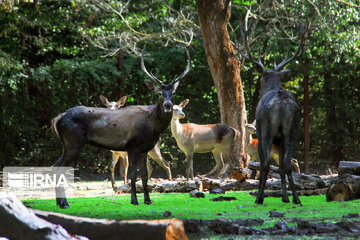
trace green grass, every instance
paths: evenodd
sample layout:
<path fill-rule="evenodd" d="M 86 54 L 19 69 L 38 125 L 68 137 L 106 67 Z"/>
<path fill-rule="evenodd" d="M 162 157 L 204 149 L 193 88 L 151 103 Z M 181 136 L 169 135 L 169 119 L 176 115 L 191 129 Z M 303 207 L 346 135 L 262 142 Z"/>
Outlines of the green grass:
<path fill-rule="evenodd" d="M 341 221 L 342 217 L 350 213 L 359 213 L 360 205 L 360 200 L 345 202 L 326 202 L 325 195 L 305 197 L 307 196 L 300 197 L 303 206 L 295 205 L 291 203 L 286 204 L 281 202 L 281 198 L 265 198 L 264 205 L 254 205 L 255 198 L 246 192 L 228 192 L 222 196 L 232 196 L 237 198 L 237 201 L 223 202 L 215 202 L 209 200 L 220 195 L 205 194 L 206 198 L 190 198 L 189 193 L 154 193 L 150 194 L 153 205 L 147 205 L 143 204 L 143 194 L 138 194 L 139 206 L 134 206 L 130 204 L 130 195 L 107 196 L 83 198 L 69 198 L 70 209 L 61 209 L 55 206 L 55 199 L 37 200 L 24 200 L 25 205 L 35 209 L 57 212 L 84 217 L 103 218 L 118 220 L 143 219 L 162 219 L 164 211 L 169 211 L 172 213 L 171 217 L 175 217 L 181 219 L 208 219 L 221 218 L 236 219 L 259 218 L 266 220 L 262 227 L 268 227 L 273 226 L 279 219 L 273 219 L 269 217 L 269 211 L 274 211 L 285 212 L 284 220 L 288 221 L 294 218 L 300 218 L 307 219 L 311 221 Z"/>

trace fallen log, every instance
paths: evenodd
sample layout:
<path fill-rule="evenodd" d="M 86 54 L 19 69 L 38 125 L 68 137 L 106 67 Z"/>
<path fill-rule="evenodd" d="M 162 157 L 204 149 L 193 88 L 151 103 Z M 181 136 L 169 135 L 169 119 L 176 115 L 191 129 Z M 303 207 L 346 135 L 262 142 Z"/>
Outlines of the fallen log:
<path fill-rule="evenodd" d="M 270 178 L 275 178 L 280 179 L 279 171 L 279 167 L 276 167 L 271 165 L 269 171 L 268 176 L 272 177 Z M 247 168 L 258 171 L 260 171 L 260 164 L 261 163 L 257 162 L 250 161 L 248 165 L 247 164 Z"/>
<path fill-rule="evenodd" d="M 307 190 L 300 190 L 296 192 L 300 195 L 298 196 L 305 196 L 322 195 L 327 193 L 328 188 L 319 188 L 321 189 Z M 282 197 L 282 191 L 280 190 L 265 190 L 264 192 L 264 196 L 267 197 Z M 249 194 L 256 197 L 258 192 L 256 191 L 251 191 L 253 192 L 249 192 Z M 287 192 L 289 196 L 293 193 L 291 191 L 287 191 Z"/>
<path fill-rule="evenodd" d="M 73 240 L 78 239 L 87 239 L 86 237 L 76 236 L 70 235 L 62 226 L 51 223 L 44 220 L 36 216 L 32 210 L 27 208 L 18 200 L 14 194 L 9 194 L 4 192 L 0 192 L 0 231 L 1 237 L 5 237 L 11 239 L 32 239 L 36 240 L 47 239 L 55 239 L 64 240 L 69 239 Z"/>
<path fill-rule="evenodd" d="M 326 194 L 326 200 L 329 201 L 347 201 L 355 199 L 360 199 L 360 176 L 351 175 L 347 174 L 343 174 L 345 175 L 341 175 L 339 180 L 335 183 L 330 186 Z"/>
<path fill-rule="evenodd" d="M 339 173 L 340 175 L 344 174 L 359 175 L 360 175 L 360 162 L 348 161 L 340 161 L 339 164 Z"/>
<path fill-rule="evenodd" d="M 239 181 L 244 181 L 248 179 L 256 179 L 257 174 L 258 176 L 258 171 L 253 169 L 245 168 L 241 168 L 237 167 L 233 169 L 231 173 L 231 178 L 235 179 Z"/>
<path fill-rule="evenodd" d="M 215 188 L 221 187 L 219 186 L 223 184 L 223 181 L 219 179 L 212 179 L 208 178 L 205 178 L 201 179 L 202 186 L 203 190 L 209 190 L 209 191 Z"/>
<path fill-rule="evenodd" d="M 34 210 L 35 214 L 39 217 L 45 220 L 62 226 L 70 232 L 73 233 L 83 235 L 91 239 L 104 239 L 111 240 L 120 239 L 124 240 L 157 239 L 162 240 L 166 239 L 177 240 L 188 239 L 185 233 L 183 222 L 178 219 L 148 220 L 139 220 L 119 221 L 103 219 L 96 219 L 72 216 L 64 214 L 38 210 Z"/>
<path fill-rule="evenodd" d="M 190 192 L 194 190 L 200 190 L 201 186 L 201 182 L 198 179 L 194 180 L 190 180 L 188 181 L 183 179 L 169 180 L 163 179 L 160 181 L 152 182 L 154 181 L 148 182 L 149 193 L 150 192 L 157 192 L 164 193 L 175 192 L 179 192 L 183 193 L 186 192 Z M 130 183 L 128 183 L 118 187 L 115 192 L 124 193 L 130 193 L 131 189 Z M 140 193 L 143 192 L 142 182 L 137 180 L 136 185 L 136 192 Z"/>
<path fill-rule="evenodd" d="M 188 181 L 183 178 L 176 179 L 171 181 L 163 179 L 152 180 L 148 185 L 149 185 L 150 192 L 190 192 L 194 190 L 205 191 L 210 191 L 215 188 L 222 188 L 226 191 L 236 191 L 253 190 L 258 188 L 258 180 L 250 179 L 242 180 L 240 176 L 239 180 L 233 179 L 222 179 L 200 178 L 196 178 Z M 324 176 L 300 174 L 293 172 L 294 183 L 297 190 L 314 190 L 328 187 L 338 180 L 338 175 L 324 175 Z M 266 185 L 267 189 L 271 189 L 275 190 L 280 189 L 281 186 L 279 178 L 272 178 L 267 180 Z M 129 184 L 121 185 L 117 190 L 118 192 L 129 193 L 131 188 Z M 143 192 L 141 181 L 136 182 L 137 192 Z M 250 170 L 254 173 L 253 169 L 242 171 L 247 168 L 238 169 L 248 176 Z M 279 168 L 271 167 L 275 170 Z"/>

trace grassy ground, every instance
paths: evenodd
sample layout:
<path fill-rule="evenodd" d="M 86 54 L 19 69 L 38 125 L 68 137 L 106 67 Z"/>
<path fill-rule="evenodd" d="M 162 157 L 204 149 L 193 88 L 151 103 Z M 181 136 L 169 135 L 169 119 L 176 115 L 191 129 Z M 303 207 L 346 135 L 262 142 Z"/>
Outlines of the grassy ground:
<path fill-rule="evenodd" d="M 285 212 L 284 220 L 290 225 L 289 221 L 294 218 L 300 218 L 312 221 L 341 221 L 342 217 L 350 213 L 359 213 L 360 205 L 360 200 L 345 202 L 326 202 L 325 196 L 321 196 L 300 197 L 303 206 L 282 203 L 280 198 L 265 198 L 265 204 L 259 206 L 254 204 L 255 198 L 246 192 L 227 192 L 224 196 L 233 196 L 239 200 L 227 202 L 216 202 L 210 201 L 210 198 L 218 197 L 220 195 L 205 194 L 206 198 L 191 198 L 188 193 L 157 193 L 149 194 L 154 204 L 150 205 L 143 204 L 143 194 L 138 194 L 140 206 L 134 206 L 130 204 L 130 194 L 118 195 L 75 198 L 69 198 L 70 209 L 60 209 L 56 207 L 54 199 L 43 199 L 37 200 L 33 199 L 23 200 L 24 204 L 32 208 L 49 211 L 59 212 L 72 215 L 96 218 L 105 218 L 118 220 L 141 219 L 162 219 L 165 211 L 171 211 L 171 217 L 175 217 L 181 219 L 208 219 L 221 218 L 236 219 L 259 218 L 266 220 L 261 228 L 273 226 L 278 219 L 269 218 L 269 211 L 274 211 Z"/>

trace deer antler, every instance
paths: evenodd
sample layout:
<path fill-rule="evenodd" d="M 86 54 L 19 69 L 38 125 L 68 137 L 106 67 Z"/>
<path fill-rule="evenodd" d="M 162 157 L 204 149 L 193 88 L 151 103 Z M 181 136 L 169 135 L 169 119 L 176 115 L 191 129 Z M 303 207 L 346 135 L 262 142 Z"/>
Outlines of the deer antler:
<path fill-rule="evenodd" d="M 188 59 L 187 62 L 187 66 L 185 70 L 180 76 L 175 78 L 172 82 L 172 84 L 174 84 L 186 76 L 190 70 L 191 67 L 190 56 L 189 52 L 187 48 L 185 48 L 187 55 Z"/>
<path fill-rule="evenodd" d="M 248 19 L 250 14 L 250 12 L 248 9 L 245 19 L 245 23 L 240 25 L 240 31 L 243 41 L 245 49 L 247 53 L 247 55 L 246 55 L 241 51 L 239 47 L 237 47 L 239 52 L 242 57 L 246 59 L 251 61 L 257 65 L 262 71 L 263 72 L 266 70 L 264 66 L 261 61 L 260 56 L 259 57 L 257 62 L 253 57 L 249 49 L 248 42 L 248 35 L 249 29 L 247 26 Z"/>
<path fill-rule="evenodd" d="M 285 58 L 279 65 L 276 65 L 276 63 L 274 63 L 274 69 L 275 71 L 279 71 L 302 54 L 305 41 L 306 34 L 309 28 L 310 24 L 308 21 L 306 25 L 300 25 L 299 32 L 300 42 L 298 47 L 295 53 L 291 58 L 287 59 L 287 55 Z"/>
<path fill-rule="evenodd" d="M 151 73 L 148 72 L 145 66 L 144 61 L 143 54 L 141 54 L 141 67 L 142 69 L 148 76 L 152 81 L 160 85 L 163 85 L 163 83 Z"/>

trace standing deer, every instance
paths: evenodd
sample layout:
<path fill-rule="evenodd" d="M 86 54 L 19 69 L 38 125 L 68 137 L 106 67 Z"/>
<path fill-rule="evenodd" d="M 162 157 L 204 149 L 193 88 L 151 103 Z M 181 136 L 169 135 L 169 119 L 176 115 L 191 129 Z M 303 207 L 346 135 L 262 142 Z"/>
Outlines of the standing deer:
<path fill-rule="evenodd" d="M 253 123 L 245 125 L 245 132 L 246 138 L 245 136 L 247 152 L 250 156 L 250 160 L 253 161 L 259 162 L 258 145 L 258 140 L 252 138 L 252 134 L 256 134 L 256 129 L 255 124 L 256 126 L 256 119 Z M 273 143 L 271 150 L 270 156 L 279 166 L 279 148 L 275 145 Z M 300 173 L 300 168 L 296 159 L 292 158 L 291 161 L 292 166 L 294 170 L 298 173 Z"/>
<path fill-rule="evenodd" d="M 114 170 L 120 156 L 123 162 L 123 170 L 124 182 L 126 185 L 127 179 L 128 169 L 129 163 L 128 159 L 128 155 L 126 151 L 115 151 L 111 150 L 112 154 L 112 164 L 110 169 L 112 178 L 111 181 L 113 190 L 116 191 L 115 178 Z M 148 152 L 148 155 L 156 162 L 165 170 L 170 180 L 172 177 L 170 168 L 170 164 L 166 161 L 163 158 L 160 151 L 160 138 L 152 150 Z M 101 95 L 100 97 L 101 101 L 108 109 L 115 110 L 121 108 L 125 104 L 127 97 L 123 96 L 118 102 L 109 102 L 107 98 Z M 148 177 L 150 179 L 153 169 L 149 159 L 147 159 L 146 164 L 147 165 Z"/>
<path fill-rule="evenodd" d="M 179 120 L 184 118 L 185 116 L 183 109 L 188 103 L 190 99 L 186 99 L 179 105 L 174 105 L 173 110 L 173 114 L 171 122 L 171 130 L 172 134 L 176 140 L 178 146 L 186 156 L 187 162 L 187 171 L 186 169 L 187 179 L 194 179 L 193 168 L 193 153 L 203 153 L 212 152 L 216 163 L 215 167 L 205 176 L 218 176 L 224 165 L 223 159 L 228 162 L 230 162 L 231 154 L 231 150 L 236 137 L 239 136 L 238 130 L 224 124 L 213 124 L 201 125 L 190 123 L 181 124 Z"/>
<path fill-rule="evenodd" d="M 256 128 L 258 132 L 258 150 L 261 168 L 258 194 L 255 202 L 258 204 L 263 204 L 264 198 L 264 193 L 265 185 L 270 166 L 271 147 L 274 143 L 279 148 L 279 161 L 283 202 L 289 202 L 286 187 L 285 174 L 287 175 L 289 184 L 292 191 L 293 199 L 293 203 L 298 204 L 302 204 L 295 189 L 291 168 L 291 163 L 292 155 L 296 145 L 296 137 L 299 121 L 299 108 L 294 97 L 290 92 L 283 89 L 281 82 L 289 78 L 290 74 L 290 70 L 281 70 L 288 64 L 302 54 L 306 34 L 308 27 L 301 26 L 299 31 L 300 43 L 294 55 L 288 59 L 287 58 L 278 65 L 274 64 L 274 70 L 266 70 L 260 59 L 257 61 L 253 58 L 249 50 L 247 37 L 248 33 L 248 29 L 241 28 L 241 32 L 247 55 L 239 51 L 242 56 L 256 64 L 261 75 L 260 84 L 261 82 L 260 99 L 256 109 Z"/>
<path fill-rule="evenodd" d="M 110 109 L 79 106 L 72 108 L 55 118 L 53 122 L 53 128 L 61 140 L 63 147 L 63 152 L 60 158 L 53 166 L 68 166 L 76 159 L 80 150 L 85 144 L 89 144 L 111 150 L 122 151 L 127 151 L 129 158 L 131 185 L 131 204 L 138 205 L 136 190 L 137 165 L 140 163 L 140 169 L 144 193 L 144 204 L 151 204 L 147 183 L 148 179 L 146 164 L 146 156 L 149 151 L 153 149 L 158 140 L 160 135 L 170 124 L 173 106 L 172 99 L 181 79 L 185 77 L 190 70 L 190 56 L 188 51 L 186 50 L 188 58 L 186 70 L 180 76 L 175 78 L 169 85 L 163 83 L 145 68 L 143 56 L 141 56 L 141 68 L 152 81 L 144 80 L 148 88 L 158 94 L 157 104 L 145 106 L 128 106 L 115 111 Z M 65 193 L 64 187 L 55 188 L 57 205 L 61 208 L 69 208 Z"/>

